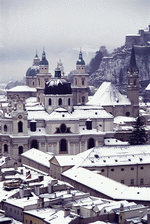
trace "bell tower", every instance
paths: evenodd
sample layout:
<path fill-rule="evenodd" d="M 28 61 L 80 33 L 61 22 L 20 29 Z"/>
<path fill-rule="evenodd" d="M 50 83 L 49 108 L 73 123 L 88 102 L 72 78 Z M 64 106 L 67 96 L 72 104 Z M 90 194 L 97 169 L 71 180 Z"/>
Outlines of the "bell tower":
<path fill-rule="evenodd" d="M 128 69 L 127 70 L 127 97 L 130 99 L 131 103 L 131 112 L 130 116 L 137 117 L 139 112 L 139 70 L 136 64 L 135 51 L 133 46 L 132 49 L 130 61 L 130 65 Z"/>
<path fill-rule="evenodd" d="M 72 88 L 73 96 L 73 104 L 76 105 L 84 105 L 87 101 L 88 103 L 88 76 L 89 76 L 85 71 L 85 61 L 83 59 L 81 50 L 80 50 L 78 62 L 77 60 L 76 65 L 76 72 L 73 76 L 73 84 Z"/>

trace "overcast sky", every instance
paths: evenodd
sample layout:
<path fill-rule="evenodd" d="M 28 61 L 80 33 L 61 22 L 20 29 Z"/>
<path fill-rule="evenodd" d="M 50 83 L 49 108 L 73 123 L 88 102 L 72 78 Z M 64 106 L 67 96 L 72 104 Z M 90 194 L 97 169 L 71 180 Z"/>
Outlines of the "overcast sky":
<path fill-rule="evenodd" d="M 99 49 L 101 45 L 105 45 L 110 53 L 115 48 L 122 46 L 125 42 L 125 38 L 126 34 L 136 34 L 139 28 L 146 28 L 150 22 L 150 4 L 149 0 L 0 0 L 0 72 L 0 81 L 7 81 L 11 79 L 16 79 L 21 80 L 26 73 L 26 70 L 32 65 L 33 59 L 37 50 L 39 58 L 41 58 L 43 47 L 45 48 L 47 59 L 49 62 L 50 70 L 56 69 L 57 61 L 61 58 L 66 72 L 75 69 L 75 64 L 78 57 L 80 46 L 82 49 L 83 55 L 87 64 L 95 51 Z"/>

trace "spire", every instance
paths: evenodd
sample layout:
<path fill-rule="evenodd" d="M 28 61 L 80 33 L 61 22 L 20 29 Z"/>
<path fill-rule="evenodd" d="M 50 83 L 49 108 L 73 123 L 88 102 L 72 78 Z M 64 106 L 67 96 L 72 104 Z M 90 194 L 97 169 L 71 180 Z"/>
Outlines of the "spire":
<path fill-rule="evenodd" d="M 35 58 L 38 58 L 37 49 L 36 52 Z"/>
<path fill-rule="evenodd" d="M 136 67 L 138 67 L 136 65 L 135 52 L 134 47 L 132 47 L 132 49 L 130 61 L 130 66 L 131 68 Z"/>
<path fill-rule="evenodd" d="M 81 66 L 85 65 L 85 61 L 83 60 L 81 48 L 80 49 L 79 58 L 77 62 L 76 61 L 76 65 L 83 65 Z"/>
<path fill-rule="evenodd" d="M 80 47 L 79 59 L 82 60 L 83 59 L 82 56 L 82 52 Z"/>

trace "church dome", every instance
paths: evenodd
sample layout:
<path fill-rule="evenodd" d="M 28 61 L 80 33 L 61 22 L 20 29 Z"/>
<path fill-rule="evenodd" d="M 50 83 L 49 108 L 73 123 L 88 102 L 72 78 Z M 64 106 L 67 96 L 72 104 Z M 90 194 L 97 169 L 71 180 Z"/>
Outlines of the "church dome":
<path fill-rule="evenodd" d="M 79 57 L 79 58 L 77 62 L 76 61 L 76 65 L 85 65 L 85 62 L 82 57 L 82 52 L 80 50 Z"/>
<path fill-rule="evenodd" d="M 43 51 L 42 55 L 42 59 L 39 64 L 40 65 L 49 65 L 49 64 L 46 58 L 46 54 L 44 50 Z"/>
<path fill-rule="evenodd" d="M 55 78 L 52 79 L 46 83 L 45 84 L 45 88 L 44 93 L 47 94 L 55 94 L 53 95 L 58 94 L 72 94 L 71 82 L 70 84 L 66 79 L 62 78 L 61 77 L 61 71 L 58 67 L 55 71 Z"/>
<path fill-rule="evenodd" d="M 30 77 L 29 76 L 31 77 L 36 76 L 37 73 L 39 73 L 39 66 L 32 65 L 34 66 L 29 67 L 26 73 L 26 76 Z"/>

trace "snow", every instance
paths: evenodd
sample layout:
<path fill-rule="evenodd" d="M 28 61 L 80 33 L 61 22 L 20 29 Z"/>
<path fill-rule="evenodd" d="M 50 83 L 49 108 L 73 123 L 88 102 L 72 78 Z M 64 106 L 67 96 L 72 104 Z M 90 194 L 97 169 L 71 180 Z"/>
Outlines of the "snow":
<path fill-rule="evenodd" d="M 92 119 L 90 118 L 113 118 L 113 116 L 109 113 L 108 113 L 103 109 L 105 108 L 100 107 L 94 108 L 96 107 L 88 107 L 84 106 L 86 107 L 79 107 L 77 108 L 76 106 L 74 112 L 72 113 L 74 116 L 79 118 L 80 119 L 84 118 L 85 119 L 87 120 L 88 118 Z"/>
<path fill-rule="evenodd" d="M 123 142 L 117 139 L 104 139 L 104 144 L 107 145 L 112 145 L 110 146 L 115 145 L 113 146 L 120 145 L 129 145 L 129 143 L 127 142 Z"/>
<path fill-rule="evenodd" d="M 50 166 L 49 161 L 53 156 L 53 152 L 51 155 L 43 152 L 39 150 L 33 148 L 23 153 L 22 154 L 21 156 L 26 158 L 31 159 L 36 162 L 45 166 L 49 168 Z"/>
<path fill-rule="evenodd" d="M 133 146 L 124 145 L 120 146 L 110 146 L 96 147 L 91 150 L 85 159 L 80 166 L 86 167 L 99 166 L 97 167 L 104 166 L 114 166 L 123 165 L 142 164 L 149 164 L 150 158 L 150 145 L 145 145 Z"/>
<path fill-rule="evenodd" d="M 17 86 L 12 88 L 6 91 L 9 93 L 10 92 L 36 92 L 37 91 L 36 88 L 32 88 L 28 86 L 24 85 L 20 86 Z"/>
<path fill-rule="evenodd" d="M 121 94 L 111 83 L 112 82 L 103 82 L 101 86 L 99 88 L 95 94 L 89 102 L 87 102 L 87 105 L 96 105 L 105 106 L 116 105 L 114 106 L 121 105 L 131 105 L 131 103 L 129 99 Z"/>
<path fill-rule="evenodd" d="M 80 167 L 77 168 L 75 167 L 72 168 L 62 173 L 62 175 L 66 177 L 75 181 L 76 182 L 88 187 L 109 197 L 116 200 L 124 200 L 122 199 L 128 200 L 149 201 L 150 199 L 150 188 L 146 187 L 141 188 L 139 187 L 129 187 L 101 175 Z"/>
<path fill-rule="evenodd" d="M 122 116 L 118 116 L 114 118 L 114 124 L 124 124 L 128 122 L 135 122 L 136 120 L 136 118 L 132 117 Z"/>

